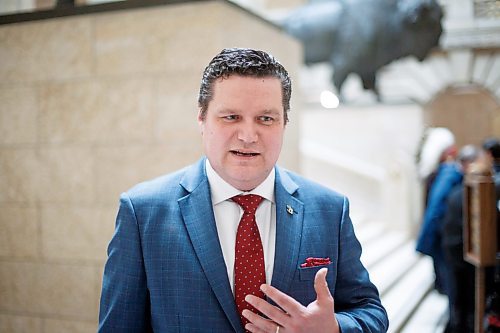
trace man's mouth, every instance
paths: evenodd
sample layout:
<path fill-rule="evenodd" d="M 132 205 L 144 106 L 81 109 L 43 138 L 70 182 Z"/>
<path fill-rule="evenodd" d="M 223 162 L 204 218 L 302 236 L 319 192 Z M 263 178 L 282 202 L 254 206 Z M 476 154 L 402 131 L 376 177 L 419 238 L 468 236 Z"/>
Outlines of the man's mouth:
<path fill-rule="evenodd" d="M 230 152 L 235 155 L 243 157 L 251 157 L 259 155 L 259 153 L 251 152 L 245 152 L 237 150 L 231 150 Z"/>

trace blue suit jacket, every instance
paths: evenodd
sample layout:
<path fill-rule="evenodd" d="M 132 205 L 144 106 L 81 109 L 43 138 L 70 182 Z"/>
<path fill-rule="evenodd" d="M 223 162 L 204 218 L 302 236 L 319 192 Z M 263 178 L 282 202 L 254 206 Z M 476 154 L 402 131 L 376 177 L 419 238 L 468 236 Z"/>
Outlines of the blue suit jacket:
<path fill-rule="evenodd" d="M 109 245 L 107 262 L 105 266 L 99 316 L 99 332 L 218 332 L 244 332 L 239 318 L 230 286 L 215 223 L 208 180 L 205 171 L 205 157 L 197 163 L 182 170 L 138 185 L 122 195 L 114 235 Z M 335 310 L 342 332 L 385 332 L 388 326 L 387 315 L 380 302 L 377 290 L 369 280 L 368 273 L 360 262 L 361 247 L 354 234 L 346 198 L 276 166 L 275 192 L 277 225 L 275 259 L 272 285 L 306 305 L 316 299 L 313 283 L 318 267 L 304 268 L 299 267 L 309 257 L 329 257 L 332 262 L 328 268 L 327 280 L 335 302 Z M 287 204 L 293 208 L 293 215 L 287 212 Z"/>

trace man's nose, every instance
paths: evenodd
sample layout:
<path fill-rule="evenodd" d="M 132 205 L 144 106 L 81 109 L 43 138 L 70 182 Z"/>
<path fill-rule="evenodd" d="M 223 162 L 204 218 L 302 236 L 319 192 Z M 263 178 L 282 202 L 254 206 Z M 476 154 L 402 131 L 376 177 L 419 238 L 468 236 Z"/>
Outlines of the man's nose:
<path fill-rule="evenodd" d="M 257 130 L 255 124 L 247 123 L 243 124 L 242 123 L 238 130 L 238 139 L 246 143 L 252 143 L 257 141 L 258 139 L 258 135 Z"/>

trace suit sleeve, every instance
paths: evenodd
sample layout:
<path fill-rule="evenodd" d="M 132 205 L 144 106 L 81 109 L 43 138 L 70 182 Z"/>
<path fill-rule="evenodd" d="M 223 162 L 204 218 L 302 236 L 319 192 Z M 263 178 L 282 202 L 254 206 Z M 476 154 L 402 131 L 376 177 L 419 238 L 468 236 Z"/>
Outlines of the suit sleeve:
<path fill-rule="evenodd" d="M 334 296 L 336 316 L 342 333 L 360 332 L 369 333 L 367 332 L 376 333 L 386 332 L 388 328 L 388 319 L 387 314 L 380 301 L 379 295 L 375 286 L 370 282 L 368 272 L 362 264 L 360 260 L 361 252 L 361 246 L 355 235 L 352 223 L 349 216 L 349 205 L 347 199 L 344 199 L 344 204 L 342 218 L 340 226 L 338 269 L 338 273 Z"/>
<path fill-rule="evenodd" d="M 149 300 L 141 244 L 139 229 L 135 212 L 131 201 L 127 194 L 121 194 L 120 205 L 116 220 L 115 232 L 108 247 L 108 258 L 105 265 L 100 303 L 99 322 L 98 332 L 145 332 L 149 330 L 150 321 Z"/>

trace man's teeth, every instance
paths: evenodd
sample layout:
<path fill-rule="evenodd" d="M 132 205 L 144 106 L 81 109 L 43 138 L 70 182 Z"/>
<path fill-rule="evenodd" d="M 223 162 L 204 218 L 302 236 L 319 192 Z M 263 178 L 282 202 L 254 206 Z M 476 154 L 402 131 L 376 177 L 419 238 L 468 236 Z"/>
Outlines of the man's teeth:
<path fill-rule="evenodd" d="M 246 153 L 238 151 L 233 151 L 236 155 L 241 156 L 255 156 L 259 154 L 256 153 Z"/>

